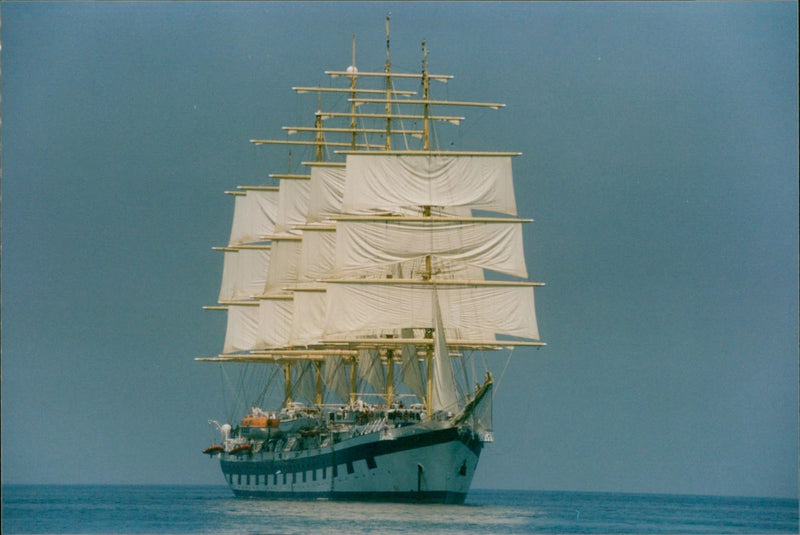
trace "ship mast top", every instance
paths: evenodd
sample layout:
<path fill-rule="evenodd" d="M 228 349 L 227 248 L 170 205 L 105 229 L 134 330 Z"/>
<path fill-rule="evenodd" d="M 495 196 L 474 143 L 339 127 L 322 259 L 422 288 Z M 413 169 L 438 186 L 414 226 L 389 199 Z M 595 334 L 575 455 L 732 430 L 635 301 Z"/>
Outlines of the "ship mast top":
<path fill-rule="evenodd" d="M 386 122 L 385 145 L 386 151 L 391 150 L 391 122 L 392 108 L 391 103 L 392 95 L 391 91 L 392 87 L 390 53 L 390 33 L 389 28 L 390 14 L 387 14 L 386 19 L 386 55 L 385 68 L 384 70 L 387 76 L 385 81 L 386 99 L 385 109 L 386 113 Z"/>

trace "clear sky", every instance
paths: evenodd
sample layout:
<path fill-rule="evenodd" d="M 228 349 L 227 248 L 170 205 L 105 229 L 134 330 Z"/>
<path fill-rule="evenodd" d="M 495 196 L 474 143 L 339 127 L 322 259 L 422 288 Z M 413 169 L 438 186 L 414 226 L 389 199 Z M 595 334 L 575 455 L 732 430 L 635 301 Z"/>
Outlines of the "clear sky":
<path fill-rule="evenodd" d="M 451 147 L 522 151 L 514 163 L 520 215 L 536 219 L 524 229 L 531 278 L 548 284 L 536 294 L 539 324 L 547 349 L 518 349 L 494 399 L 496 441 L 484 450 L 474 487 L 779 496 L 798 496 L 798 108 L 797 3 L 252 3 L 2 3 L 2 483 L 224 483 L 217 463 L 199 453 L 217 436 L 206 420 L 223 417 L 226 400 L 218 366 L 192 360 L 221 351 L 225 315 L 201 310 L 217 298 L 222 258 L 210 248 L 227 242 L 233 200 L 221 193 L 240 184 L 263 184 L 269 172 L 286 172 L 286 154 L 249 145 L 249 138 L 281 136 L 281 125 L 310 123 L 316 99 L 293 94 L 291 86 L 329 83 L 322 71 L 350 65 L 352 33 L 358 37 L 357 65 L 362 71 L 383 69 L 385 15 L 391 11 L 393 68 L 418 73 L 423 39 L 428 41 L 430 71 L 456 76 L 439 94 L 454 99 L 505 102 L 503 111 L 471 111 Z"/>

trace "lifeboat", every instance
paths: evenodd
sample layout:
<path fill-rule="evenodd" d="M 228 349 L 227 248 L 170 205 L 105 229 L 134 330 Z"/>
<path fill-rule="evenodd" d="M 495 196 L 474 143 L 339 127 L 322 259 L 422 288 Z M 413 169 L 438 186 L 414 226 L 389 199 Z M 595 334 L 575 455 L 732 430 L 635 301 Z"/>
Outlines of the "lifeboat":
<path fill-rule="evenodd" d="M 277 428 L 279 423 L 279 419 L 273 415 L 271 417 L 263 412 L 259 414 L 249 414 L 241 420 L 241 427 L 272 428 Z"/>
<path fill-rule="evenodd" d="M 214 445 L 212 446 L 207 448 L 203 450 L 203 453 L 211 456 L 220 453 L 224 451 L 223 447 L 219 445 Z"/>
<path fill-rule="evenodd" d="M 257 439 L 264 439 L 270 437 L 270 430 L 277 431 L 279 424 L 279 418 L 248 414 L 245 418 L 242 419 L 240 428 L 242 436 Z"/>

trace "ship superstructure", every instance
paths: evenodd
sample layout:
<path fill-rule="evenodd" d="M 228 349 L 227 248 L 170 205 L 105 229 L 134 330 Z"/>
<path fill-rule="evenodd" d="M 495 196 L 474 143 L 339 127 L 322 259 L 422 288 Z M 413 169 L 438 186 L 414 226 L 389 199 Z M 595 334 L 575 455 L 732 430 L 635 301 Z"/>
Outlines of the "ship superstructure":
<path fill-rule="evenodd" d="M 205 452 L 219 457 L 225 478 L 237 496 L 416 501 L 463 503 L 485 442 L 492 442 L 491 409 L 493 378 L 489 372 L 475 372 L 469 357 L 520 346 L 541 346 L 534 305 L 534 282 L 528 281 L 521 226 L 530 220 L 518 218 L 511 171 L 514 152 L 446 151 L 432 148 L 433 126 L 439 122 L 458 123 L 465 118 L 441 110 L 478 107 L 500 109 L 504 104 L 432 99 L 430 85 L 453 77 L 428 73 L 425 43 L 421 73 L 394 73 L 390 65 L 387 18 L 387 56 L 383 72 L 360 72 L 355 66 L 355 40 L 351 65 L 343 71 L 326 71 L 332 82 L 328 87 L 293 87 L 296 92 L 318 96 L 313 126 L 286 126 L 287 139 L 251 139 L 255 145 L 299 145 L 313 148 L 314 160 L 301 163 L 305 172 L 270 175 L 279 185 L 240 186 L 236 191 L 233 224 L 228 246 L 223 247 L 224 265 L 218 304 L 207 308 L 227 311 L 227 327 L 222 354 L 202 361 L 239 363 L 268 370 L 248 412 L 237 425 L 218 424 L 222 441 Z M 346 104 L 343 111 L 323 109 L 329 96 Z M 269 389 L 281 391 L 273 408 L 266 405 Z M 398 89 L 403 83 L 416 85 L 416 89 Z"/>

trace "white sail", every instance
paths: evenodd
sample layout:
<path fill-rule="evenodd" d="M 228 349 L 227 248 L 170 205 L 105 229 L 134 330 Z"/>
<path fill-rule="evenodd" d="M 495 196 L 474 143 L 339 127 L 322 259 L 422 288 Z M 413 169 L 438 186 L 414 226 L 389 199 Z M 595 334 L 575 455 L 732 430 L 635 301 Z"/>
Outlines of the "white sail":
<path fill-rule="evenodd" d="M 349 402 L 349 382 L 346 371 L 346 365 L 344 359 L 339 355 L 327 357 L 325 361 L 325 376 L 324 380 L 329 392 L 331 392 L 338 396 L 342 402 Z"/>
<path fill-rule="evenodd" d="M 246 192 L 244 195 L 238 193 L 235 197 L 234 215 L 229 243 L 230 246 L 259 241 L 261 236 L 275 233 L 275 221 L 278 211 L 278 190 L 274 188 L 244 188 Z"/>
<path fill-rule="evenodd" d="M 280 183 L 279 192 L 279 205 L 275 227 L 275 233 L 282 233 L 291 232 L 294 226 L 301 225 L 306 223 L 307 210 L 310 191 L 310 180 L 307 178 L 282 178 Z"/>
<path fill-rule="evenodd" d="M 431 284 L 412 281 L 386 282 L 353 281 L 341 282 L 333 281 L 328 284 L 328 305 L 326 316 L 325 336 L 329 339 L 353 336 L 373 335 L 389 329 L 400 329 L 408 327 L 425 328 L 433 326 Z M 446 329 L 459 329 L 465 334 L 487 332 L 538 340 L 539 335 L 532 286 L 485 282 L 481 284 L 444 284 L 437 286 L 443 324 Z"/>
<path fill-rule="evenodd" d="M 358 376 L 368 382 L 377 394 L 386 392 L 386 379 L 383 366 L 381 360 L 381 356 L 377 350 L 369 350 L 364 349 L 359 350 L 358 367 Z"/>
<path fill-rule="evenodd" d="M 335 227 L 329 226 L 308 226 L 303 228 L 303 235 L 298 266 L 297 281 L 302 282 L 308 282 L 330 277 L 334 269 L 334 261 L 336 238 Z"/>
<path fill-rule="evenodd" d="M 345 166 L 311 166 L 311 170 L 310 189 L 307 214 L 307 219 L 309 223 L 329 220 L 340 214 L 345 182 Z"/>
<path fill-rule="evenodd" d="M 220 291 L 218 297 L 219 302 L 231 301 L 235 292 L 235 287 L 238 274 L 238 250 L 234 249 L 226 249 L 224 253 L 223 270 Z"/>
<path fill-rule="evenodd" d="M 471 155 L 446 155 L 348 154 L 346 166 L 346 180 L 342 206 L 342 212 L 353 213 L 370 209 L 379 209 L 391 211 L 404 207 L 435 206 L 461 206 L 516 215 L 516 205 L 513 187 L 511 160 L 509 156 Z"/>
<path fill-rule="evenodd" d="M 321 342 L 322 337 L 327 303 L 325 288 L 298 288 L 293 292 L 294 304 L 294 311 L 288 345 L 297 346 L 305 346 Z"/>
<path fill-rule="evenodd" d="M 398 279 L 398 273 L 420 274 L 426 271 L 424 257 L 410 255 L 408 259 L 400 259 L 395 263 L 372 263 L 364 262 L 356 266 L 351 266 L 347 271 L 339 270 L 335 264 L 338 238 L 337 230 L 342 222 L 337 222 L 337 226 L 303 226 L 302 243 L 297 269 L 297 283 L 320 281 L 333 277 L 341 277 L 346 275 L 376 279 L 386 278 L 388 275 Z M 465 279 L 483 278 L 483 272 L 480 266 L 468 264 L 458 259 L 442 258 L 437 257 L 432 260 L 434 272 L 447 273 L 456 278 Z"/>
<path fill-rule="evenodd" d="M 452 367 L 445 339 L 441 313 L 437 297 L 437 292 L 434 288 L 432 303 L 434 322 L 434 354 L 433 358 L 432 391 L 431 408 L 435 411 L 439 410 L 453 412 L 458 411 L 458 399 Z"/>
<path fill-rule="evenodd" d="M 371 220 L 339 220 L 336 227 L 336 272 L 345 273 L 361 270 L 371 266 L 397 263 L 430 255 L 447 261 L 458 262 L 523 278 L 528 277 L 522 245 L 522 221 L 512 222 L 505 220 L 450 221 L 413 219 L 377 219 Z"/>
<path fill-rule="evenodd" d="M 251 304 L 247 305 L 229 305 L 228 308 L 227 326 L 223 351 L 226 354 L 252 350 L 255 349 L 258 332 L 258 308 L 256 301 Z"/>
<path fill-rule="evenodd" d="M 219 298 L 219 302 L 248 299 L 261 294 L 264 288 L 270 259 L 270 249 L 265 246 L 258 248 L 240 248 L 232 250 L 225 250 L 225 256 L 221 288 Z"/>
<path fill-rule="evenodd" d="M 313 362 L 309 361 L 299 361 L 293 365 L 293 376 L 295 379 L 292 390 L 293 396 L 301 398 L 310 404 L 315 403 L 316 393 L 316 387 L 315 366 Z"/>
<path fill-rule="evenodd" d="M 266 283 L 263 289 L 263 295 L 271 295 L 284 292 L 283 288 L 288 285 L 293 284 L 297 282 L 297 273 L 301 247 L 301 240 L 296 236 L 274 236 L 272 240 L 272 252 L 266 279 Z"/>
<path fill-rule="evenodd" d="M 419 400 L 424 400 L 426 393 L 426 388 L 417 353 L 417 347 L 412 344 L 403 344 L 401 354 L 401 380 Z M 413 338 L 414 334 L 412 329 L 401 329 L 401 337 L 407 339 Z"/>
<path fill-rule="evenodd" d="M 258 313 L 258 323 L 255 347 L 259 349 L 287 347 L 289 341 L 294 311 L 294 303 L 292 299 L 278 298 L 267 298 L 259 300 Z"/>

